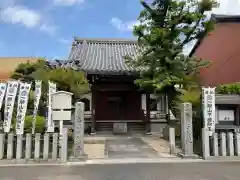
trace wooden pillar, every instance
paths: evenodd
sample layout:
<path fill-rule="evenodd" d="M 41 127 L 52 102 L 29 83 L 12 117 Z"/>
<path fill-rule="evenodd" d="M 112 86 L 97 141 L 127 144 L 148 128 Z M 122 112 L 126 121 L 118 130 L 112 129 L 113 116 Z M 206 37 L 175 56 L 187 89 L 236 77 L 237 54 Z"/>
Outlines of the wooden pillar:
<path fill-rule="evenodd" d="M 150 95 L 148 92 L 146 95 L 146 122 L 147 134 L 150 134 L 151 133 L 150 118 Z"/>
<path fill-rule="evenodd" d="M 170 122 L 170 116 L 169 103 L 168 104 L 169 100 L 166 92 L 165 95 L 165 100 L 166 104 L 165 102 L 166 108 L 165 107 L 166 113 L 166 119 L 168 125 Z"/>
<path fill-rule="evenodd" d="M 96 109 L 95 111 L 96 107 L 96 92 L 94 88 L 92 88 L 92 99 L 91 104 L 92 102 L 91 107 L 92 121 L 91 128 L 91 132 L 92 136 L 94 134 L 96 134 Z"/>

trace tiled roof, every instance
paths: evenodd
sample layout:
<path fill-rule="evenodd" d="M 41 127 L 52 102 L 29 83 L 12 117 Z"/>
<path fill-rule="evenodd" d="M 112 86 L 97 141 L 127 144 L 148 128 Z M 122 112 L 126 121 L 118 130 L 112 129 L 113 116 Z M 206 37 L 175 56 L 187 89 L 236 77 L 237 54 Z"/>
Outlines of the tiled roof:
<path fill-rule="evenodd" d="M 63 67 L 70 67 L 74 69 L 81 70 L 91 74 L 127 74 L 135 72 L 135 69 L 126 64 L 124 56 L 130 56 L 135 57 L 137 53 L 138 48 L 137 41 L 131 40 L 123 40 L 101 39 L 79 39 L 75 38 L 72 47 L 69 57 L 69 61 L 61 61 L 55 62 L 55 65 Z M 52 66 L 54 63 L 52 61 Z"/>

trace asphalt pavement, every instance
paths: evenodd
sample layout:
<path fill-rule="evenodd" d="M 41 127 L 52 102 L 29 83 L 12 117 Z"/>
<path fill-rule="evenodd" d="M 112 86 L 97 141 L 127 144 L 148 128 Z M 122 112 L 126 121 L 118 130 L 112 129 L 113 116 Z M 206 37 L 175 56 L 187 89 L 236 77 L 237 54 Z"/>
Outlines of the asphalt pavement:
<path fill-rule="evenodd" d="M 3 180 L 240 180 L 240 162 L 217 162 L 213 163 L 207 162 L 196 162 L 194 163 L 156 163 L 134 164 L 118 164 L 98 165 L 58 166 L 31 166 L 0 167 L 0 179 Z"/>

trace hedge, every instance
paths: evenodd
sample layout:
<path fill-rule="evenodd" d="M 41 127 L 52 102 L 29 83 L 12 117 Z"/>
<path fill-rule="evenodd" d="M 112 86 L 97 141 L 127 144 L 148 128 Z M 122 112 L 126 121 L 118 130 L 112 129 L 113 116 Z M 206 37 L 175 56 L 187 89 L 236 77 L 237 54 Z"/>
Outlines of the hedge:
<path fill-rule="evenodd" d="M 228 84 L 224 84 L 217 87 L 216 92 L 220 94 L 240 94 L 240 83 L 238 82 L 236 83 Z"/>
<path fill-rule="evenodd" d="M 45 117 L 41 116 L 37 116 L 36 119 L 36 125 L 35 132 L 38 133 L 43 133 L 45 128 Z M 29 115 L 25 117 L 24 128 L 24 133 L 31 133 L 32 131 L 32 126 L 33 116 L 31 115 Z M 15 130 L 16 122 L 16 118 L 15 120 L 14 118 L 12 126 L 13 130 L 14 132 Z"/>

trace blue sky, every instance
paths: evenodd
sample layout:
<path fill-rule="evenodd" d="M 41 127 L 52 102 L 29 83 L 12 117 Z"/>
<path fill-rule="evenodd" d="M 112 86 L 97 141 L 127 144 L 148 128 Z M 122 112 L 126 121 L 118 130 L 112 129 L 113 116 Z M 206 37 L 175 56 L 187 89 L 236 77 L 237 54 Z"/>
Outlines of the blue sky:
<path fill-rule="evenodd" d="M 66 59 L 74 36 L 82 38 L 134 38 L 132 35 L 132 27 L 136 22 L 138 15 L 142 8 L 138 0 L 0 0 L 0 56 L 37 56 L 46 57 L 49 59 L 57 58 Z M 221 4 L 220 8 L 216 10 L 217 13 L 226 14 L 237 14 L 240 7 L 238 0 L 218 0 Z"/>
<path fill-rule="evenodd" d="M 141 7 L 138 0 L 14 0 L 0 0 L 0 56 L 45 56 L 50 59 L 53 58 L 67 58 L 74 35 L 81 38 L 133 38 L 131 30 L 133 24 L 135 23 L 141 9 Z"/>

